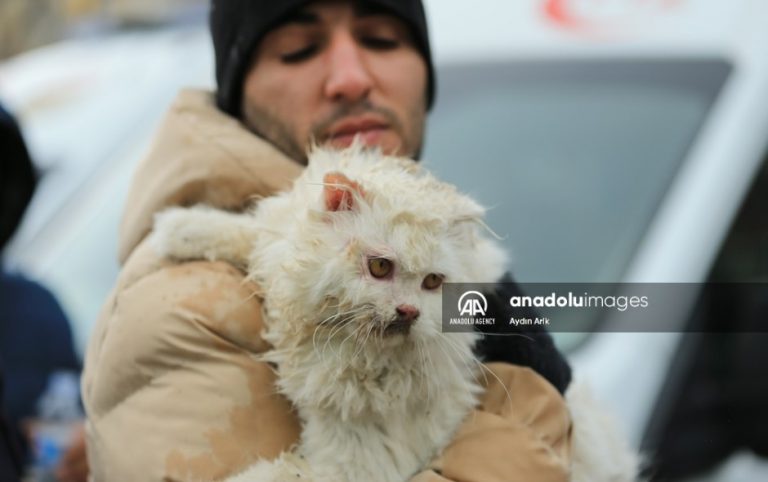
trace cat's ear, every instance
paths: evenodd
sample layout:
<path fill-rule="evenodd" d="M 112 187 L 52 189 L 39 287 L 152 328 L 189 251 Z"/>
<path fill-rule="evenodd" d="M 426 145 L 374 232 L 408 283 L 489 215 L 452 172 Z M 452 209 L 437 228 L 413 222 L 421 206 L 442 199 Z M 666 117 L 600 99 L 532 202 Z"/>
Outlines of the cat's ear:
<path fill-rule="evenodd" d="M 324 187 L 324 198 L 326 210 L 330 212 L 345 211 L 350 211 L 354 209 L 356 194 L 362 197 L 365 193 L 361 186 L 356 182 L 351 180 L 346 176 L 339 172 L 331 172 L 326 174 L 323 179 Z"/>

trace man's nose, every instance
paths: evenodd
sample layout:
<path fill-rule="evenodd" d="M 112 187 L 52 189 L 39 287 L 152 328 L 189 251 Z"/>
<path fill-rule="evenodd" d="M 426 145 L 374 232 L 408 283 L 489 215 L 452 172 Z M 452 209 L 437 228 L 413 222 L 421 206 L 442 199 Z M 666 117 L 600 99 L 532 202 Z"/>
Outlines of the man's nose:
<path fill-rule="evenodd" d="M 362 48 L 349 32 L 338 32 L 331 39 L 328 54 L 329 63 L 325 89 L 326 98 L 336 101 L 356 101 L 367 97 L 373 85 L 373 79 L 364 58 Z"/>

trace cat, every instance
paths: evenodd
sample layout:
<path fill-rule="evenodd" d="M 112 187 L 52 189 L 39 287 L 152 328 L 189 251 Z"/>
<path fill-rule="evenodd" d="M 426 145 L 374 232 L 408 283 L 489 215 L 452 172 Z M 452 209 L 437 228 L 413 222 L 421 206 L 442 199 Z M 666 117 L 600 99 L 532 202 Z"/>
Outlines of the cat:
<path fill-rule="evenodd" d="M 385 156 L 357 145 L 342 151 L 314 148 L 308 166 L 290 190 L 259 201 L 249 213 L 229 213 L 209 207 L 171 208 L 157 215 L 152 240 L 160 254 L 179 260 L 203 258 L 228 261 L 242 268 L 263 290 L 266 317 L 264 337 L 274 348 L 261 357 L 277 367 L 277 389 L 293 403 L 303 424 L 299 446 L 273 461 L 261 460 L 227 482 L 274 482 L 297 479 L 318 482 L 402 482 L 421 470 L 445 447 L 467 414 L 477 405 L 483 368 L 472 354 L 480 334 L 441 332 L 441 285 L 446 282 L 493 283 L 503 275 L 508 257 L 483 223 L 485 208 L 450 184 L 440 181 L 412 159 Z"/>

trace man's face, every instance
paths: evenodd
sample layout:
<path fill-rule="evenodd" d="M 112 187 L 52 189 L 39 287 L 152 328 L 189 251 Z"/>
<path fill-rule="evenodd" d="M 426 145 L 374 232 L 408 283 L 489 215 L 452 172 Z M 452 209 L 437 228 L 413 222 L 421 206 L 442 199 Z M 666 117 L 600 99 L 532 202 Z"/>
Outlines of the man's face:
<path fill-rule="evenodd" d="M 425 61 L 414 45 L 407 27 L 398 17 L 342 1 L 322 1 L 312 3 L 300 9 L 264 37 L 255 53 L 253 62 L 244 82 L 242 113 L 246 124 L 294 159 L 305 162 L 307 148 L 313 143 L 343 147 L 350 145 L 357 134 L 365 145 L 380 146 L 385 154 L 415 156 L 421 148 L 426 110 L 427 71 Z"/>

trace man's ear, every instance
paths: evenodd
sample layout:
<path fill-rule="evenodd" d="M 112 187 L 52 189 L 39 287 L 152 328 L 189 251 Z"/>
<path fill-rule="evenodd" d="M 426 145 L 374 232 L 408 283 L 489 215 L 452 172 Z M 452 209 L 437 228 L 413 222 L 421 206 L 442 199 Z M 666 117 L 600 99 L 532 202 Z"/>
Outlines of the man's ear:
<path fill-rule="evenodd" d="M 351 180 L 346 176 L 339 172 L 332 172 L 325 174 L 323 179 L 324 187 L 324 198 L 326 210 L 330 212 L 345 211 L 352 211 L 355 207 L 355 200 L 356 194 L 362 197 L 365 193 L 361 186 L 356 182 Z"/>

